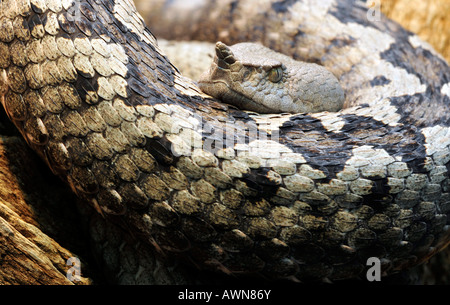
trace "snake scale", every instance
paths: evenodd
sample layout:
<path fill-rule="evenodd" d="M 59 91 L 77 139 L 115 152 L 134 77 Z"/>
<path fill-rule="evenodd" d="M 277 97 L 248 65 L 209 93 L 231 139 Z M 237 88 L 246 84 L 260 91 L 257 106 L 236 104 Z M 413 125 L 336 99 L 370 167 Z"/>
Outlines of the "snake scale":
<path fill-rule="evenodd" d="M 211 1 L 199 12 L 202 17 L 192 33 L 198 40 L 208 36 L 226 42 L 258 41 L 279 52 L 324 65 L 339 79 L 346 95 L 346 108 L 338 112 L 286 114 L 257 114 L 234 109 L 202 93 L 194 82 L 182 76 L 160 51 L 156 41 L 130 0 L 3 0 L 0 15 L 0 90 L 4 108 L 27 142 L 71 189 L 106 218 L 118 219 L 135 235 L 161 252 L 186 257 L 201 268 L 222 271 L 228 274 L 261 274 L 271 279 L 287 278 L 304 280 L 352 278 L 364 274 L 368 257 L 379 257 L 384 274 L 388 274 L 422 262 L 447 245 L 450 204 L 449 172 L 450 168 L 450 68 L 443 59 L 415 36 L 384 17 L 379 21 L 369 21 L 366 6 L 358 2 L 337 0 L 317 1 L 263 0 L 256 6 L 250 1 Z M 189 38 L 185 27 L 167 31 Z"/>

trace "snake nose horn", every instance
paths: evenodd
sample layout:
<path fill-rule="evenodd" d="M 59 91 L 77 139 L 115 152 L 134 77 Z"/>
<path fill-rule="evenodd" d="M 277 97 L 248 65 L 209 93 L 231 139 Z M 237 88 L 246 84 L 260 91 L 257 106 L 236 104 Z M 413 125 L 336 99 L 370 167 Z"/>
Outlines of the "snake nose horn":
<path fill-rule="evenodd" d="M 228 69 L 230 65 L 236 62 L 236 58 L 235 58 L 233 53 L 229 47 L 225 44 L 220 41 L 216 43 L 216 48 L 215 46 L 216 53 L 218 60 L 218 66 L 225 69 Z"/>

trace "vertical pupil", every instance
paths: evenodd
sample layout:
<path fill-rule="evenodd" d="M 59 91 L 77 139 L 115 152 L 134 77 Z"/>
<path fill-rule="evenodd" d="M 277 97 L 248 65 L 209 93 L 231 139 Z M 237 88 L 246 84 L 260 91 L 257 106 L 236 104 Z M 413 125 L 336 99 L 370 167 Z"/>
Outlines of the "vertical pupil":
<path fill-rule="evenodd" d="M 269 80 L 273 82 L 279 82 L 281 80 L 281 76 L 282 76 L 281 72 L 279 68 L 274 68 L 270 70 L 269 75 Z"/>

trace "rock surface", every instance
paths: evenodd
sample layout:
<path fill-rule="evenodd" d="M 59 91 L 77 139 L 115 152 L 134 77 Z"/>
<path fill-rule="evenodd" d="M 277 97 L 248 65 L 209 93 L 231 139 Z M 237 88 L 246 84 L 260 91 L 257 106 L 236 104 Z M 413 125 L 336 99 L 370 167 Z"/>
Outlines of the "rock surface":
<path fill-rule="evenodd" d="M 381 2 L 381 11 L 390 18 L 398 22 L 407 29 L 419 35 L 424 40 L 431 44 L 449 63 L 450 61 L 450 20 L 448 16 L 450 12 L 450 1 L 446 0 L 431 0 L 427 1 L 417 0 L 392 0 Z M 372 2 L 369 0 L 368 3 Z"/>

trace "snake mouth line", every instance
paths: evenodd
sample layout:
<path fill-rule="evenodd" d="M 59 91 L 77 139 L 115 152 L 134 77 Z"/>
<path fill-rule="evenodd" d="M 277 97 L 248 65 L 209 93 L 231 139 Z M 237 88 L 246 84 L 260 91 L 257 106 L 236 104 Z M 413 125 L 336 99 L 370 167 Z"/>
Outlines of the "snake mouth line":
<path fill-rule="evenodd" d="M 233 105 L 240 109 L 244 109 L 255 112 L 262 113 L 278 113 L 280 112 L 255 101 L 230 87 L 226 81 L 222 80 L 218 80 L 210 81 L 200 80 L 198 83 L 201 90 L 208 94 L 215 97 L 219 99 L 225 103 Z"/>

